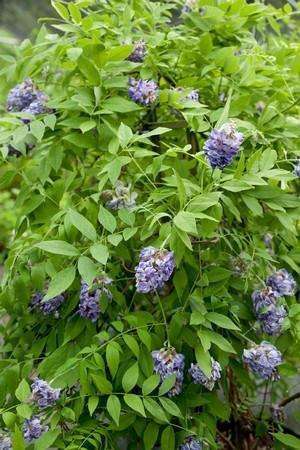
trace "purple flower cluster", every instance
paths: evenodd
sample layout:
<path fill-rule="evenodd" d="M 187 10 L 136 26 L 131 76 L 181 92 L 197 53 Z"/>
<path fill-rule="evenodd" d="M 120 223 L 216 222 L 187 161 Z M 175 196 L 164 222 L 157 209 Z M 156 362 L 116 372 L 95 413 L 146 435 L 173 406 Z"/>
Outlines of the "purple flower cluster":
<path fill-rule="evenodd" d="M 259 376 L 264 379 L 279 380 L 279 375 L 276 367 L 282 363 L 282 356 L 280 352 L 276 347 L 269 343 L 263 340 L 260 345 L 256 345 L 250 349 L 245 349 L 243 355 L 243 359 L 244 363 L 248 366 L 253 373 Z"/>
<path fill-rule="evenodd" d="M 42 301 L 44 296 L 41 292 L 36 292 L 33 296 L 31 300 L 31 308 L 32 308 L 40 312 L 44 315 L 49 315 L 54 314 L 57 318 L 58 316 L 58 310 L 62 304 L 64 302 L 65 298 L 63 294 L 61 294 L 45 302 Z"/>
<path fill-rule="evenodd" d="M 102 196 L 107 200 L 106 205 L 109 209 L 114 210 L 125 209 L 132 210 L 136 205 L 137 192 L 131 192 L 131 186 L 125 186 L 123 182 L 117 180 L 114 191 L 108 190 L 103 192 Z"/>
<path fill-rule="evenodd" d="M 197 2 L 197 0 L 186 0 L 186 1 L 182 8 L 182 13 L 187 13 L 191 12 L 194 7 L 196 6 Z"/>
<path fill-rule="evenodd" d="M 128 93 L 130 98 L 137 103 L 147 106 L 153 104 L 156 100 L 158 96 L 158 86 L 156 82 L 151 80 L 148 80 L 129 78 L 129 86 Z"/>
<path fill-rule="evenodd" d="M 174 348 L 162 348 L 161 350 L 153 351 L 152 356 L 154 365 L 154 369 L 155 373 L 160 375 L 161 383 L 168 377 L 173 374 L 177 375 L 176 376 L 176 380 L 174 385 L 168 393 L 170 397 L 180 394 L 182 387 L 184 375 L 184 355 L 177 353 Z"/>
<path fill-rule="evenodd" d="M 29 443 L 39 438 L 44 432 L 48 431 L 48 427 L 42 424 L 38 416 L 33 416 L 29 419 L 26 419 L 23 425 L 23 435 L 25 440 Z"/>
<path fill-rule="evenodd" d="M 136 63 L 143 62 L 143 61 L 146 55 L 147 49 L 147 47 L 145 41 L 141 39 L 134 44 L 134 48 L 132 52 L 128 57 L 127 59 L 132 62 L 138 62 Z"/>
<path fill-rule="evenodd" d="M 158 291 L 162 289 L 164 285 L 170 278 L 175 267 L 174 254 L 171 252 L 164 249 L 160 250 L 150 246 L 141 250 L 139 263 L 135 270 L 136 283 L 137 291 L 141 293 L 146 293 Z"/>
<path fill-rule="evenodd" d="M 193 101 L 198 102 L 199 100 L 199 92 L 197 90 L 193 90 L 187 95 L 187 99 Z"/>
<path fill-rule="evenodd" d="M 36 403 L 38 407 L 43 408 L 54 405 L 60 396 L 60 389 L 54 389 L 45 381 L 41 379 L 36 378 L 31 385 L 32 395 L 32 400 Z"/>
<path fill-rule="evenodd" d="M 88 284 L 82 281 L 81 283 L 80 298 L 79 308 L 78 312 L 81 317 L 89 319 L 93 322 L 97 321 L 100 315 L 100 307 L 99 303 L 100 295 L 100 290 L 96 288 L 96 289 L 89 290 Z"/>
<path fill-rule="evenodd" d="M 207 388 L 207 389 L 211 391 L 214 387 L 216 381 L 218 381 L 221 377 L 221 367 L 219 363 L 212 358 L 211 359 L 212 369 L 211 374 L 209 377 L 205 375 L 203 371 L 201 369 L 198 364 L 191 364 L 191 366 L 189 370 L 189 372 L 195 384 L 200 384 Z"/>
<path fill-rule="evenodd" d="M 48 98 L 46 94 L 38 90 L 30 78 L 27 78 L 25 81 L 11 89 L 8 95 L 7 100 L 7 111 L 12 112 L 21 112 L 36 115 L 44 113 L 48 111 L 46 104 Z"/>
<path fill-rule="evenodd" d="M 0 434 L 0 450 L 12 450 L 12 444 L 11 439 L 10 437 L 6 435 Z"/>
<path fill-rule="evenodd" d="M 285 296 L 289 296 L 293 295 L 296 287 L 296 283 L 294 279 L 290 273 L 285 269 L 280 269 L 273 274 L 268 278 L 266 282 L 267 286 L 269 286 L 280 295 Z"/>
<path fill-rule="evenodd" d="M 193 436 L 188 436 L 190 437 L 187 437 L 182 445 L 179 446 L 180 450 L 202 450 L 203 447 L 201 441 L 197 439 Z"/>
<path fill-rule="evenodd" d="M 238 152 L 243 141 L 243 133 L 237 132 L 234 123 L 230 121 L 230 123 L 225 124 L 219 129 L 214 129 L 205 143 L 204 147 L 204 151 L 207 158 L 212 168 L 218 168 L 222 169 L 229 165 L 232 161 L 234 157 Z"/>
<path fill-rule="evenodd" d="M 108 286 L 112 283 L 112 279 L 104 275 L 98 277 L 94 280 L 95 284 L 90 290 L 87 283 L 83 281 L 81 283 L 80 300 L 78 312 L 81 317 L 89 319 L 93 322 L 97 321 L 100 315 L 100 306 L 99 302 L 102 295 L 107 296 L 111 301 L 112 295 L 110 291 L 107 286 Z"/>
<path fill-rule="evenodd" d="M 300 160 L 298 160 L 295 166 L 294 165 L 294 169 L 293 172 L 295 176 L 300 177 Z"/>

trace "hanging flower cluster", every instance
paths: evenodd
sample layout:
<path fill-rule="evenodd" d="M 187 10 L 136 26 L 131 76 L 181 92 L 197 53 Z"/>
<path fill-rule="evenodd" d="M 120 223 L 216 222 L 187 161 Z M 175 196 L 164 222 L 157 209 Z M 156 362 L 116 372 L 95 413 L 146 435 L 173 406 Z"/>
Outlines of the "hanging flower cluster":
<path fill-rule="evenodd" d="M 190 436 L 185 439 L 184 443 L 180 446 L 180 450 L 202 450 L 203 446 L 200 440 L 196 439 L 194 436 Z"/>
<path fill-rule="evenodd" d="M 44 302 L 43 301 L 43 297 L 44 297 L 43 293 L 39 292 L 36 292 L 33 296 L 31 302 L 31 308 L 35 309 L 35 310 L 40 312 L 44 315 L 49 315 L 54 314 L 56 318 L 57 316 L 58 318 L 58 310 L 62 304 L 64 302 L 65 298 L 63 294 L 61 294 L 51 299 Z"/>
<path fill-rule="evenodd" d="M 300 160 L 298 160 L 294 167 L 294 171 L 293 172 L 295 176 L 300 177 Z"/>
<path fill-rule="evenodd" d="M 243 358 L 244 362 L 249 368 L 253 373 L 259 376 L 264 379 L 278 380 L 280 378 L 278 372 L 277 368 L 282 362 L 282 356 L 279 350 L 273 345 L 263 340 L 260 345 L 256 345 L 249 349 L 245 349 L 243 353 Z"/>
<path fill-rule="evenodd" d="M 12 442 L 10 437 L 4 434 L 0 434 L 0 450 L 12 450 Z"/>
<path fill-rule="evenodd" d="M 42 424 L 40 418 L 36 416 L 32 416 L 30 419 L 26 419 L 23 425 L 23 434 L 25 441 L 29 443 L 37 439 L 50 428 L 47 426 Z"/>
<path fill-rule="evenodd" d="M 130 98 L 137 103 L 142 104 L 140 105 L 148 106 L 152 104 L 157 100 L 158 94 L 158 87 L 156 82 L 152 80 L 148 80 L 129 78 L 129 86 L 128 93 Z"/>
<path fill-rule="evenodd" d="M 60 389 L 54 389 L 44 380 L 36 378 L 31 385 L 32 394 L 32 398 L 39 408 L 47 408 L 48 406 L 52 406 L 56 403 L 60 396 Z"/>
<path fill-rule="evenodd" d="M 212 130 L 212 131 L 204 146 L 204 152 L 212 168 L 218 168 L 223 169 L 231 163 L 235 155 L 237 154 L 244 139 L 243 134 L 237 131 L 234 122 L 225 123 L 221 128 Z"/>
<path fill-rule="evenodd" d="M 295 282 L 293 278 L 285 269 L 281 269 L 268 278 L 266 282 L 267 287 L 259 291 L 255 291 L 252 295 L 253 306 L 255 314 L 260 324 L 262 331 L 269 335 L 276 335 L 280 334 L 283 322 L 287 314 L 286 308 L 282 305 L 278 304 L 281 295 L 292 295 L 295 288 Z"/>
<path fill-rule="evenodd" d="M 35 115 L 41 114 L 50 111 L 46 106 L 46 102 L 48 101 L 48 96 L 43 92 L 38 90 L 31 79 L 27 78 L 25 81 L 17 85 L 13 88 L 10 91 L 7 98 L 7 111 L 12 112 L 20 112 Z"/>
<path fill-rule="evenodd" d="M 206 388 L 211 391 L 214 387 L 216 382 L 221 378 L 221 367 L 219 363 L 212 358 L 211 359 L 211 372 L 210 376 L 206 376 L 198 364 L 191 364 L 189 371 L 194 383 L 202 385 Z"/>
<path fill-rule="evenodd" d="M 164 249 L 157 249 L 151 246 L 143 249 L 140 254 L 140 258 L 138 266 L 135 268 L 136 286 L 138 292 L 143 293 L 155 292 L 161 290 L 165 284 L 170 278 L 174 270 L 175 266 L 174 256 L 173 252 L 168 251 Z"/>
<path fill-rule="evenodd" d="M 109 277 L 105 276 L 99 276 L 94 281 L 94 286 L 90 288 L 88 284 L 83 281 L 81 282 L 80 299 L 78 311 L 79 315 L 84 318 L 91 320 L 92 322 L 96 322 L 100 315 L 100 299 L 102 295 L 106 295 L 111 301 L 112 295 L 107 287 L 113 282 Z"/>
<path fill-rule="evenodd" d="M 106 200 L 106 207 L 112 210 L 116 210 L 125 209 L 130 210 L 134 208 L 136 205 L 137 192 L 131 192 L 131 186 L 125 186 L 123 182 L 117 180 L 114 190 L 107 190 L 102 193 L 102 197 Z"/>
<path fill-rule="evenodd" d="M 154 372 L 160 375 L 161 382 L 172 374 L 176 374 L 176 380 L 174 385 L 168 393 L 170 397 L 177 395 L 181 392 L 182 388 L 183 381 L 184 375 L 184 355 L 177 353 L 174 348 L 162 348 L 161 350 L 153 351 L 152 353 L 152 357 L 154 365 Z"/>
<path fill-rule="evenodd" d="M 145 41 L 142 39 L 141 39 L 134 44 L 134 48 L 131 54 L 127 58 L 129 61 L 138 63 L 143 62 L 147 52 L 147 47 Z"/>

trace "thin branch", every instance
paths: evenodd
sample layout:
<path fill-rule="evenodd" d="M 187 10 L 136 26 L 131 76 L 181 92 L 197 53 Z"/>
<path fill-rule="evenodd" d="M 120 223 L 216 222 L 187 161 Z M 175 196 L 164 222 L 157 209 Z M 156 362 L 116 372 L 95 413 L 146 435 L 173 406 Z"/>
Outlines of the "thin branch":
<path fill-rule="evenodd" d="M 300 392 L 299 392 L 297 393 L 296 393 L 292 395 L 291 396 L 284 399 L 279 403 L 279 406 L 282 407 L 286 406 L 287 404 L 295 400 L 300 398 Z"/>

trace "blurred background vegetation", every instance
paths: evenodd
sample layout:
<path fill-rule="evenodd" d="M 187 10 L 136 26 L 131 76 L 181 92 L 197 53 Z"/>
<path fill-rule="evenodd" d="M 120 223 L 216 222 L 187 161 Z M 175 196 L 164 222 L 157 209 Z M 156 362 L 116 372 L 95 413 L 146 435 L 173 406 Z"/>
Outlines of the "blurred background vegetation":
<path fill-rule="evenodd" d="M 51 4 L 51 0 L 0 0 L 0 32 L 1 36 L 5 33 L 8 39 L 7 32 L 11 37 L 15 37 L 19 39 L 23 39 L 29 36 L 37 24 L 37 19 L 45 17 L 50 17 L 55 14 Z M 271 0 L 264 3 L 271 3 L 277 7 L 283 6 L 284 4 L 289 3 L 296 8 L 297 2 L 294 0 Z M 249 4 L 253 2 L 249 0 Z"/>

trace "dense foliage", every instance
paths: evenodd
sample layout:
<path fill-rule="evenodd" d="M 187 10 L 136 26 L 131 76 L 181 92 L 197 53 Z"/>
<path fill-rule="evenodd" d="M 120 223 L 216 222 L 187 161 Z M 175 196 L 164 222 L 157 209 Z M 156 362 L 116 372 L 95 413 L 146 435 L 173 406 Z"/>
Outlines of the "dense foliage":
<path fill-rule="evenodd" d="M 25 448 L 90 449 L 225 449 L 300 448 L 297 433 L 286 425 L 285 406 L 300 396 L 289 387 L 299 371 L 300 312 L 296 282 L 300 269 L 300 252 L 296 226 L 299 215 L 299 81 L 300 65 L 297 29 L 291 5 L 278 10 L 259 2 L 248 4 L 243 0 L 196 0 L 159 2 L 147 0 L 78 0 L 74 2 L 52 1 L 59 18 L 41 28 L 34 43 L 27 40 L 15 48 L 1 51 L 0 183 L 5 206 L 0 212 L 0 230 L 5 236 L 5 269 L 0 300 L 1 323 L 0 398 L 1 425 L 0 448 L 20 450 Z"/>

